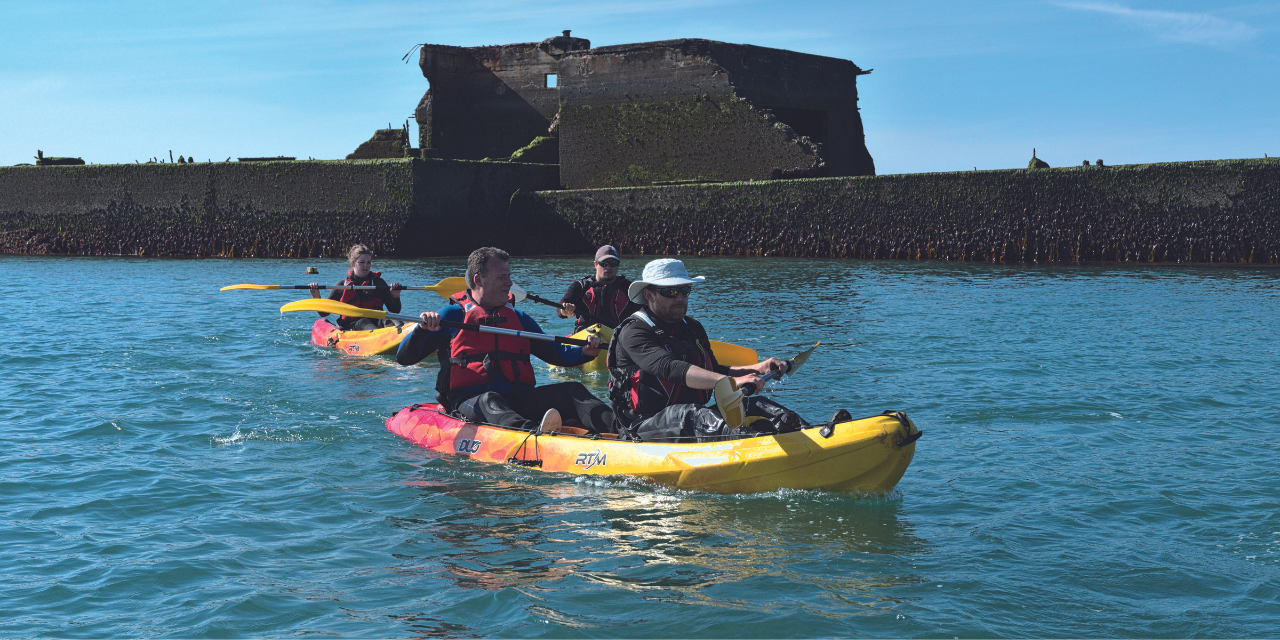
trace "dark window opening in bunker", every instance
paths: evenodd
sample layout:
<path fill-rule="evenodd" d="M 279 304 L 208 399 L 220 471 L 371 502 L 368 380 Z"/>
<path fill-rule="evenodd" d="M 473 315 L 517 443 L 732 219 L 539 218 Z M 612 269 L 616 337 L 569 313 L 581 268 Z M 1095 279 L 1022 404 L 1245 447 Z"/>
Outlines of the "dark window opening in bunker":
<path fill-rule="evenodd" d="M 557 74 L 545 74 L 545 86 L 548 88 L 557 88 Z"/>
<path fill-rule="evenodd" d="M 808 137 L 812 141 L 819 144 L 825 143 L 827 116 L 826 111 L 804 109 L 772 107 L 768 109 L 776 116 L 778 120 L 788 125 L 799 135 Z"/>

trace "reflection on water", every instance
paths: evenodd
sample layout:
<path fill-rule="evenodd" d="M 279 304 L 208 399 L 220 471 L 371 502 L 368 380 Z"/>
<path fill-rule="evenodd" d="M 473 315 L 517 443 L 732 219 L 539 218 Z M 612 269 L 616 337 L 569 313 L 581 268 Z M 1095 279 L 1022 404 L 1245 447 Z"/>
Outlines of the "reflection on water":
<path fill-rule="evenodd" d="M 842 407 L 859 416 L 903 409 L 927 432 L 897 494 L 873 499 L 805 491 L 734 497 L 681 492 L 637 482 L 554 476 L 429 453 L 386 431 L 383 421 L 401 407 L 433 398 L 437 366 L 396 367 L 390 357 L 352 358 L 307 344 L 312 318 L 276 312 L 298 292 L 216 292 L 234 282 L 296 282 L 304 267 L 317 264 L 326 280 L 346 271 L 342 261 L 79 259 L 0 256 L 10 271 L 42 285 L 16 291 L 40 311 L 10 317 L 12 335 L 37 336 L 5 355 L 8 375 L 0 377 L 6 445 L 0 452 L 0 554 L 6 607 L 0 637 L 556 636 L 661 637 L 1265 637 L 1274 634 L 1280 580 L 1275 425 L 1280 424 L 1279 269 L 1052 267 L 786 259 L 686 258 L 691 273 L 709 277 L 691 299 L 691 311 L 715 338 L 787 358 L 820 339 L 824 344 L 800 372 L 769 391 L 782 404 L 818 421 Z M 550 298 L 590 270 L 590 259 L 518 259 L 512 267 L 525 289 Z M 465 269 L 462 259 L 378 261 L 401 282 L 433 283 Z M 603 396 L 605 376 L 539 369 L 539 381 L 579 380 Z M 568 334 L 573 324 L 543 306 L 520 304 L 550 332 Z M 406 292 L 406 314 L 440 308 L 438 295 Z M 55 337 L 46 319 L 67 317 L 79 330 Z M 634 277 L 648 258 L 627 256 L 622 273 Z"/>
<path fill-rule="evenodd" d="M 393 526 L 442 542 L 447 550 L 420 558 L 401 554 L 397 556 L 414 563 L 414 568 L 400 567 L 402 571 L 433 572 L 446 578 L 458 587 L 492 590 L 523 586 L 530 587 L 569 575 L 578 562 L 569 562 L 540 550 L 539 545 L 549 541 L 546 525 L 548 515 L 539 503 L 537 489 L 503 480 L 483 480 L 467 483 L 418 482 L 424 498 L 433 504 L 448 503 L 448 515 L 429 518 L 392 518 Z"/>
<path fill-rule="evenodd" d="M 511 479 L 412 480 L 432 516 L 395 519 L 394 526 L 432 544 L 431 556 L 399 555 L 406 562 L 396 570 L 414 573 L 434 572 L 458 588 L 494 591 L 513 588 L 527 594 L 592 586 L 612 592 L 624 590 L 648 602 L 676 604 L 698 602 L 723 608 L 763 611 L 797 606 L 795 586 L 822 594 L 846 614 L 897 604 L 893 588 L 926 581 L 910 571 L 911 557 L 927 552 L 928 545 L 901 513 L 897 494 L 864 497 L 817 492 L 789 491 L 750 496 L 726 496 L 675 491 L 632 480 L 604 481 L 541 476 L 525 470 L 510 470 Z M 545 612 L 570 627 L 593 625 L 548 605 Z M 479 465 L 470 461 L 432 460 L 426 474 L 436 476 L 440 466 Z"/>

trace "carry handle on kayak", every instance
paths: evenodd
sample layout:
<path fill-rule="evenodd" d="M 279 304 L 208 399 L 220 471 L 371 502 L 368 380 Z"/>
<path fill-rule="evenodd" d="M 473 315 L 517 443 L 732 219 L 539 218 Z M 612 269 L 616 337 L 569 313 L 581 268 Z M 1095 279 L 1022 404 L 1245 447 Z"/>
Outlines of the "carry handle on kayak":
<path fill-rule="evenodd" d="M 408 322 L 421 323 L 422 319 L 417 316 L 363 308 L 323 298 L 311 298 L 288 303 L 280 308 L 280 312 L 311 311 L 354 317 L 397 320 Z M 589 346 L 589 341 L 579 339 L 520 330 L 506 329 L 471 323 L 448 321 L 441 319 L 441 326 L 463 330 L 520 337 L 532 340 L 580 346 Z"/>

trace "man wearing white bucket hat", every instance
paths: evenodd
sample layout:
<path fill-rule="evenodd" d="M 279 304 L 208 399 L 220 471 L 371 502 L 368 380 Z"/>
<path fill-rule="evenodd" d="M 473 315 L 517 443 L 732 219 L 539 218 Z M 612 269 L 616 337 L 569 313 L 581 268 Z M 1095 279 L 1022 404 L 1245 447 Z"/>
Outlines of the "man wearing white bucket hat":
<path fill-rule="evenodd" d="M 677 438 L 722 439 L 796 430 L 810 426 L 801 417 L 773 401 L 757 396 L 743 398 L 747 415 L 765 417 L 769 420 L 753 421 L 746 431 L 731 432 L 715 407 L 706 407 L 716 383 L 726 376 L 733 377 L 740 388 L 762 389 L 764 385 L 759 376 L 788 366 L 775 358 L 746 367 L 731 368 L 717 363 L 706 332 L 700 323 L 686 314 L 692 285 L 705 281 L 705 277 L 690 277 L 682 261 L 674 259 L 657 259 L 647 264 L 640 279 L 628 286 L 630 300 L 645 307 L 621 322 L 608 348 L 609 395 L 619 433 L 637 441 Z"/>

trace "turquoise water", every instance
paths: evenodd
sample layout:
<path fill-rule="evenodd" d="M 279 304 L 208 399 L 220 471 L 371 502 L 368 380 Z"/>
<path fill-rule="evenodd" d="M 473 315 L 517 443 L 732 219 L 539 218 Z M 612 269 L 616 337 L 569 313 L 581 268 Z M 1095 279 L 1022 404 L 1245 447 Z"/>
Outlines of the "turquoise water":
<path fill-rule="evenodd" d="M 872 497 L 801 491 L 731 496 L 681 492 L 623 480 L 597 483 L 437 456 L 386 432 L 385 417 L 433 394 L 435 366 L 399 367 L 390 358 L 351 358 L 306 344 L 313 315 L 276 313 L 296 292 L 217 292 L 231 283 L 305 283 L 304 266 L 317 264 L 327 284 L 342 273 L 338 262 L 0 257 L 12 273 L 0 410 L 4 446 L 0 458 L 0 636 L 13 637 L 545 636 L 550 637 L 955 637 L 1272 637 L 1280 627 L 1280 346 L 1280 271 L 1188 268 L 1030 267 L 780 259 L 689 259 L 692 272 L 709 276 L 690 305 L 714 337 L 785 357 L 820 339 L 824 344 L 798 375 L 770 393 L 814 421 L 843 406 L 858 417 L 901 408 L 925 431 L 910 468 L 894 493 Z M 533 293 L 553 297 L 589 266 L 587 259 L 518 259 L 515 279 Z M 461 273 L 462 260 L 377 261 L 389 280 L 424 284 Z M 434 293 L 406 292 L 406 313 L 439 307 Z M 561 333 L 571 326 L 541 306 L 523 308 Z M 603 393 L 602 377 L 552 373 L 543 367 L 539 379 L 579 379 Z M 643 261 L 631 257 L 622 270 L 635 275 Z"/>

